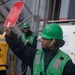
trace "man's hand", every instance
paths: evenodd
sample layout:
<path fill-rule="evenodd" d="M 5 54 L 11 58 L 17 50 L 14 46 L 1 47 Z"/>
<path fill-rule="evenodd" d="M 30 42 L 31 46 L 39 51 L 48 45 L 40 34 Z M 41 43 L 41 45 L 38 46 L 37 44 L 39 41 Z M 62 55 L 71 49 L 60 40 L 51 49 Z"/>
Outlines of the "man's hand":
<path fill-rule="evenodd" d="M 9 36 L 11 35 L 11 32 L 10 27 L 5 27 L 4 30 L 5 33 L 6 31 L 6 35 Z"/>

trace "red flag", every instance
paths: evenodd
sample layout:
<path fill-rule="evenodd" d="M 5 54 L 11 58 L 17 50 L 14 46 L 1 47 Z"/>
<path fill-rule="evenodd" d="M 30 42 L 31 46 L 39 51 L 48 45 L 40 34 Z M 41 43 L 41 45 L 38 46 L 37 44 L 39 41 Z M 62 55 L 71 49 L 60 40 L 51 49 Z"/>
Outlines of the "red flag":
<path fill-rule="evenodd" d="M 12 7 L 4 23 L 4 26 L 8 26 L 8 23 L 10 27 L 13 27 L 15 24 L 21 12 L 24 5 L 24 1 L 17 1 L 19 2 L 15 2 Z"/>

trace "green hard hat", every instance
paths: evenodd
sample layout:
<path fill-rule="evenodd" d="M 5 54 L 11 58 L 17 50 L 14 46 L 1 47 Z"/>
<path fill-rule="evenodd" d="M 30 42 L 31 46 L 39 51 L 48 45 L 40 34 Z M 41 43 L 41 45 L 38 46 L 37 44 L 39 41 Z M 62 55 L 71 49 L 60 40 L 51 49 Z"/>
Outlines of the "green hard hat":
<path fill-rule="evenodd" d="M 30 23 L 24 22 L 22 25 L 22 29 L 30 27 L 29 24 Z"/>
<path fill-rule="evenodd" d="M 42 38 L 49 39 L 62 39 L 63 37 L 63 32 L 61 28 L 58 24 L 54 23 L 55 24 L 50 24 L 45 27 L 43 31 L 40 35 Z"/>

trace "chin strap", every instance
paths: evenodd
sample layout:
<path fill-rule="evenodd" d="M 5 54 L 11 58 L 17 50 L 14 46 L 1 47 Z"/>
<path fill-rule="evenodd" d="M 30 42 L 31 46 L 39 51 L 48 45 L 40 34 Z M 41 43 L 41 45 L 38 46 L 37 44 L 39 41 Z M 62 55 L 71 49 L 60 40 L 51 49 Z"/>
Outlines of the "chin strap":
<path fill-rule="evenodd" d="M 49 46 L 51 48 L 55 41 L 55 39 L 53 39 Z"/>

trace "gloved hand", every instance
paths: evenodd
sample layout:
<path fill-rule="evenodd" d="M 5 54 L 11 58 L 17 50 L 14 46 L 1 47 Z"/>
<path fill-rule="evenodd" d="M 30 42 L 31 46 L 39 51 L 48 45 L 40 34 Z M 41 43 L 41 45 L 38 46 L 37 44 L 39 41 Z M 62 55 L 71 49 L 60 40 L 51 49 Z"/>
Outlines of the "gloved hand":
<path fill-rule="evenodd" d="M 5 26 L 4 31 L 8 37 L 9 36 L 11 35 L 11 31 L 10 27 L 6 27 Z"/>

